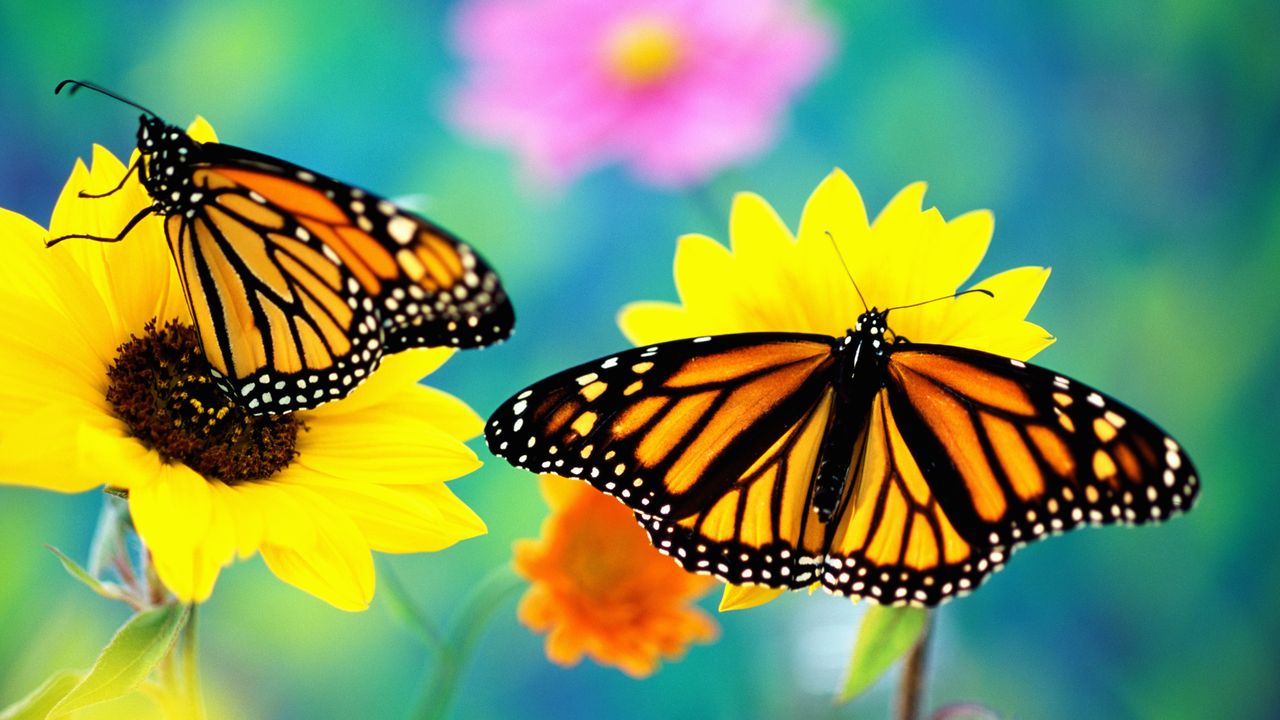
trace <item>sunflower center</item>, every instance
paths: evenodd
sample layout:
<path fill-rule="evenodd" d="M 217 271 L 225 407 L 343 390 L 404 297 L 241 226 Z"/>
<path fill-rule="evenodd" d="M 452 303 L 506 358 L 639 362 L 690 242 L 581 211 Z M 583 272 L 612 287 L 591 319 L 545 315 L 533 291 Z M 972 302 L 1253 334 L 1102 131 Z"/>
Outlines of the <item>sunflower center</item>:
<path fill-rule="evenodd" d="M 296 439 L 302 423 L 292 415 L 250 415 L 217 387 L 200 345 L 197 333 L 192 327 L 172 320 L 160 329 L 154 319 L 147 324 L 142 338 L 135 336 L 118 348 L 116 359 L 108 371 L 109 386 L 106 395 L 117 416 L 127 424 L 131 434 L 160 455 L 166 462 L 183 462 L 206 478 L 215 478 L 230 484 L 265 479 L 287 466 L 297 454 Z"/>
<path fill-rule="evenodd" d="M 677 28 L 667 21 L 655 18 L 633 18 L 621 22 L 607 34 L 604 45 L 605 66 L 611 76 L 625 85 L 636 87 L 653 85 L 671 76 L 679 67 L 683 58 L 684 50 Z"/>

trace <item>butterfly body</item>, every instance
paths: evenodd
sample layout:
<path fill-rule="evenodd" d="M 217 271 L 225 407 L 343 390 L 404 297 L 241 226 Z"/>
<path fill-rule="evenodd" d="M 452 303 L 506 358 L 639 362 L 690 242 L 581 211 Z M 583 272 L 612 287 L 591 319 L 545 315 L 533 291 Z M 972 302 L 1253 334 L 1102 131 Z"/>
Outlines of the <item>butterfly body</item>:
<path fill-rule="evenodd" d="M 887 312 L 871 310 L 842 338 L 800 333 L 753 333 L 696 338 L 630 350 L 553 375 L 513 397 L 495 411 L 485 431 L 490 450 L 521 468 L 581 478 L 631 507 L 655 546 L 687 569 L 733 582 L 796 589 L 819 583 L 829 591 L 894 604 L 933 605 L 972 590 L 1024 543 L 1083 524 L 1143 524 L 1189 508 L 1199 487 L 1194 469 L 1175 441 L 1138 413 L 1087 386 L 1027 363 L 960 347 L 909 343 L 891 333 Z"/>
<path fill-rule="evenodd" d="M 883 368 L 887 346 L 884 339 L 886 314 L 873 309 L 865 315 L 866 322 L 861 322 L 834 346 L 833 354 L 836 359 L 833 380 L 835 389 L 834 408 L 824 434 L 816 467 L 813 508 L 821 522 L 828 523 L 836 510 L 853 463 L 857 440 L 865 429 L 868 409 L 875 394 L 883 385 Z"/>
<path fill-rule="evenodd" d="M 217 142 L 202 143 L 147 111 L 141 118 L 137 137 L 140 157 L 134 168 L 152 201 L 115 237 L 67 236 L 119 241 L 146 215 L 162 216 L 168 245 L 212 374 L 224 391 L 252 414 L 281 413 L 307 409 L 346 396 L 375 370 L 385 355 L 416 347 L 478 348 L 506 339 L 514 326 L 513 308 L 495 272 L 469 246 L 435 224 L 376 195 L 272 156 Z"/>

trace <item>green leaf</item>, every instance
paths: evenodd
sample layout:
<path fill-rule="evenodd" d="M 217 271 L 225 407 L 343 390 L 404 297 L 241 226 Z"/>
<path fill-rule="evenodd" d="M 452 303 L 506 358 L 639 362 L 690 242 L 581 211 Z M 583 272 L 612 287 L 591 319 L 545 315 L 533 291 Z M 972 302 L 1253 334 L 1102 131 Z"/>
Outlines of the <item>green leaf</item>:
<path fill-rule="evenodd" d="M 45 547 L 56 556 L 70 575 L 84 584 L 96 593 L 110 599 L 120 599 L 121 594 L 114 584 L 104 583 L 94 577 L 86 570 L 69 557 L 53 546 L 47 545 Z"/>
<path fill-rule="evenodd" d="M 30 694 L 6 708 L 0 711 L 0 720 L 44 720 L 50 712 L 82 679 L 82 673 L 67 671 L 60 671 L 49 678 Z"/>
<path fill-rule="evenodd" d="M 844 703 L 865 691 L 899 659 L 912 648 L 925 628 L 928 618 L 928 611 L 920 608 L 893 608 L 876 605 L 871 607 L 864 617 L 855 645 L 851 664 L 837 702 Z"/>
<path fill-rule="evenodd" d="M 126 695 L 141 684 L 172 647 L 189 614 L 189 605 L 168 605 L 140 613 L 131 618 L 116 634 L 104 649 L 93 667 L 80 683 L 53 708 L 49 716 L 55 717 L 91 705 Z"/>

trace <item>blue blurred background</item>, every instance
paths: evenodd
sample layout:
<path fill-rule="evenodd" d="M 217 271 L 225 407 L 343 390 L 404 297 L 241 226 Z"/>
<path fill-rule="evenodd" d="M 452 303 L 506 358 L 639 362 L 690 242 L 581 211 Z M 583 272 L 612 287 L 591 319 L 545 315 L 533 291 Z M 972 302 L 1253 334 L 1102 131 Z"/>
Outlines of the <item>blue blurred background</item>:
<path fill-rule="evenodd" d="M 1081 531 L 1028 548 L 980 592 L 940 611 L 928 682 L 930 705 L 974 700 L 1008 717 L 1275 717 L 1280 714 L 1280 464 L 1275 453 L 1280 412 L 1280 6 L 1270 1 L 1101 3 L 894 3 L 876 7 L 820 6 L 839 36 L 839 52 L 815 85 L 801 96 L 773 150 L 711 184 L 718 220 L 682 193 L 647 189 L 616 168 L 595 172 L 557 194 L 531 192 L 516 179 L 510 154 L 469 142 L 444 121 L 444 104 L 460 70 L 448 39 L 453 3 L 355 3 L 322 8 L 311 2 L 111 3 L 20 1 L 0 3 L 0 204 L 45 223 L 73 161 L 98 141 L 123 156 L 132 149 L 137 113 L 96 96 L 54 97 L 52 87 L 65 77 L 95 79 L 182 125 L 203 113 L 226 141 L 280 156 L 394 197 L 425 195 L 425 212 L 476 245 L 499 268 L 519 310 L 519 334 L 506 345 L 457 358 L 431 380 L 486 414 L 512 391 L 544 374 L 624 345 L 614 314 L 631 299 L 675 299 L 670 267 L 677 235 L 694 230 L 724 239 L 729 198 L 736 189 L 761 192 L 794 228 L 806 195 L 834 165 L 851 174 L 873 212 L 910 181 L 928 180 L 928 200 L 949 217 L 984 206 L 997 215 L 996 236 L 978 276 L 1019 265 L 1052 265 L 1054 274 L 1031 317 L 1059 338 L 1037 361 L 1095 384 L 1148 412 L 1182 441 L 1200 468 L 1204 490 L 1196 511 L 1161 527 Z M 719 616 L 723 637 L 641 682 L 591 663 L 564 670 L 545 661 L 541 639 L 518 624 L 510 601 L 482 638 L 455 705 L 457 717 L 883 717 L 893 688 L 885 681 L 848 707 L 832 704 L 862 609 L 832 597 L 794 594 L 761 609 Z M 407 716 L 429 656 L 389 612 L 382 596 L 366 614 L 344 614 L 274 580 L 257 559 L 227 569 L 201 617 L 206 692 L 222 712 L 250 717 Z M 69 580 L 42 542 L 83 557 L 101 499 L 0 487 L 0 707 L 19 698 L 58 667 L 87 667 L 125 613 Z M 385 557 L 433 616 L 447 618 L 476 579 L 509 559 L 512 540 L 535 535 L 545 510 L 533 478 L 489 457 L 486 468 L 453 486 L 490 524 L 490 535 L 431 556 Z"/>

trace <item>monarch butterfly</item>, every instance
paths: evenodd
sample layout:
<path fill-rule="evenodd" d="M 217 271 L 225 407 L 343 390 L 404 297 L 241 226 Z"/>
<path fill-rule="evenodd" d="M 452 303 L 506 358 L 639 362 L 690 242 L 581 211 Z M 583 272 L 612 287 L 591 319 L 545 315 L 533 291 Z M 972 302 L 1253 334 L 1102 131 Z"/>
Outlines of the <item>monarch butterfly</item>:
<path fill-rule="evenodd" d="M 828 591 L 888 604 L 932 606 L 973 590 L 1023 544 L 1082 524 L 1152 523 L 1191 507 L 1199 488 L 1195 470 L 1177 442 L 1137 412 L 1087 386 L 1029 363 L 955 346 L 912 343 L 890 333 L 888 312 L 870 308 L 843 338 L 801 333 L 751 333 L 702 337 L 631 349 L 558 373 L 516 394 L 496 410 L 485 427 L 489 450 L 519 467 L 582 479 L 632 508 L 655 546 L 686 569 L 736 583 L 795 589 L 819 583 Z"/>
<path fill-rule="evenodd" d="M 143 107 L 90 83 L 68 80 L 56 87 L 89 88 L 141 109 L 137 159 L 117 188 L 98 198 L 119 190 L 135 170 L 153 202 L 136 214 L 114 238 L 75 234 L 49 240 L 48 246 L 73 237 L 109 242 L 121 241 L 144 217 L 162 215 L 166 237 L 203 348 L 217 383 L 253 415 L 304 410 L 345 396 L 378 366 L 382 356 L 410 348 L 448 346 L 473 349 L 508 338 L 514 324 L 514 310 L 494 271 L 467 245 L 437 225 L 371 193 L 279 159 L 231 145 L 199 142 Z"/>

